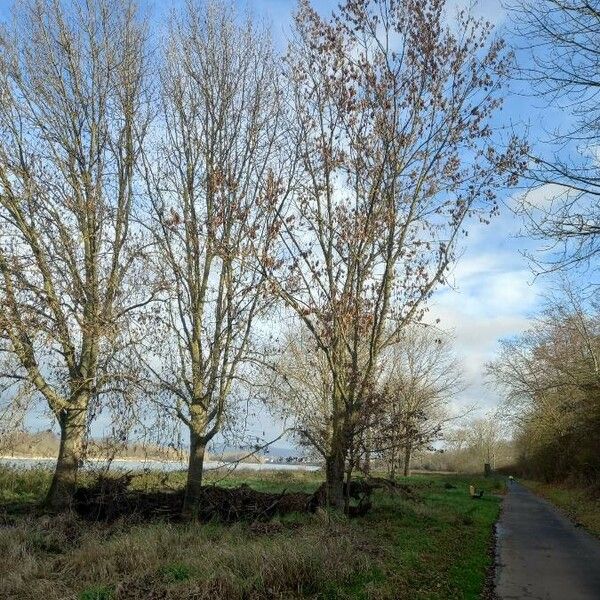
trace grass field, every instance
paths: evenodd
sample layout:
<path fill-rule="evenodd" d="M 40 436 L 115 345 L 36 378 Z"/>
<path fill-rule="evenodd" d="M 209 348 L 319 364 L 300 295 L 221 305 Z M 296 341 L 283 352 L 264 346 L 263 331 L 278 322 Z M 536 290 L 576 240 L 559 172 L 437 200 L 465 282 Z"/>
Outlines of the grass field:
<path fill-rule="evenodd" d="M 365 517 L 349 520 L 342 516 L 312 515 L 293 515 L 267 523 L 203 524 L 136 523 L 132 520 L 106 524 L 84 522 L 72 515 L 48 517 L 32 509 L 44 495 L 50 475 L 43 471 L 18 472 L 0 469 L 0 598 L 19 600 L 228 599 L 307 598 L 340 599 L 479 599 L 490 560 L 488 552 L 494 523 L 499 511 L 502 481 L 453 476 L 418 476 L 406 479 L 415 489 L 415 498 L 410 500 L 376 491 L 373 510 Z M 238 485 L 243 482 L 264 491 L 314 491 L 320 482 L 320 474 L 288 473 L 238 473 L 218 482 L 222 485 Z M 133 483 L 139 487 L 182 485 L 183 474 L 139 476 Z M 470 500 L 467 487 L 472 483 L 487 490 L 482 500 Z"/>
<path fill-rule="evenodd" d="M 600 537 L 600 495 L 598 489 L 594 490 L 569 484 L 543 483 L 535 481 L 522 481 L 522 483 L 563 510 L 573 521 L 580 524 L 596 536 Z"/>

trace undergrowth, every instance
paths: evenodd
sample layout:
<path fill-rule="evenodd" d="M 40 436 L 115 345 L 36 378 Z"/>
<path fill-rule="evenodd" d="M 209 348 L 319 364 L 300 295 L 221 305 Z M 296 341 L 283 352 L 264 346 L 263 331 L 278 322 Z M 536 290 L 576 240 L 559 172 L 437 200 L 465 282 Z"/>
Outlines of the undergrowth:
<path fill-rule="evenodd" d="M 73 515 L 49 516 L 35 509 L 49 482 L 49 475 L 38 471 L 18 472 L 0 469 L 0 598 L 19 600 L 112 600 L 181 599 L 242 600 L 286 598 L 360 599 L 395 600 L 401 598 L 477 599 L 484 584 L 492 526 L 498 514 L 501 482 L 453 476 L 416 477 L 405 479 L 415 491 L 411 499 L 379 491 L 374 494 L 374 508 L 367 516 L 351 520 L 341 517 L 331 518 L 322 511 L 315 515 L 294 514 L 265 523 L 208 524 L 152 522 L 143 524 L 128 518 L 109 524 L 83 522 Z M 320 483 L 319 473 L 241 473 L 223 479 L 223 474 L 209 473 L 208 482 L 236 486 L 243 482 L 263 491 L 313 491 Z M 182 474 L 150 474 L 136 477 L 132 485 L 148 490 L 183 485 Z M 472 500 L 467 493 L 470 484 L 487 489 L 482 500 Z"/>

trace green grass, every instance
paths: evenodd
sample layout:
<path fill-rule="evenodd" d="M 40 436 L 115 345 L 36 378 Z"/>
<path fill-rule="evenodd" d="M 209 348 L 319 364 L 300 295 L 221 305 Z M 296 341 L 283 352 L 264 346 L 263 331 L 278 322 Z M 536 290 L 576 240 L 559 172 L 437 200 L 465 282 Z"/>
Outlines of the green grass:
<path fill-rule="evenodd" d="M 271 598 L 374 599 L 479 599 L 490 558 L 488 552 L 493 525 L 499 512 L 500 498 L 493 494 L 502 490 L 501 481 L 454 476 L 417 476 L 405 479 L 415 490 L 414 499 L 407 499 L 378 490 L 374 496 L 374 508 L 367 516 L 351 520 L 339 516 L 330 520 L 324 512 L 316 515 L 290 515 L 267 524 L 174 524 L 159 522 L 146 524 L 119 522 L 110 525 L 85 523 L 73 516 L 47 517 L 29 508 L 43 497 L 48 476 L 37 471 L 22 473 L 0 471 L 0 568 L 0 597 L 26 600 L 41 599 L 129 600 L 149 598 L 248 599 Z M 321 482 L 320 474 L 285 472 L 261 473 L 237 472 L 223 481 L 223 474 L 211 473 L 206 481 L 235 486 L 243 482 L 264 491 L 311 491 Z M 146 474 L 134 480 L 133 486 L 144 489 L 183 485 L 183 474 Z M 467 493 L 470 483 L 487 490 L 482 500 L 472 500 Z M 21 503 L 28 511 L 14 510 Z"/>
<path fill-rule="evenodd" d="M 599 491 L 571 484 L 545 483 L 534 481 L 522 481 L 522 483 L 563 510 L 572 520 L 582 525 L 593 534 L 600 537 L 600 495 Z"/>
<path fill-rule="evenodd" d="M 499 510 L 499 498 L 489 494 L 495 484 L 489 481 L 473 481 L 478 488 L 482 487 L 489 492 L 480 500 L 472 500 L 468 494 L 468 486 L 471 480 L 458 477 L 433 479 L 413 478 L 413 483 L 421 489 L 422 502 L 401 501 L 381 497 L 374 511 L 366 519 L 372 528 L 370 534 L 373 541 L 384 540 L 387 550 L 383 568 L 384 579 L 380 586 L 385 589 L 389 597 L 393 597 L 394 590 L 398 591 L 398 597 L 425 598 L 478 598 L 484 585 L 485 571 L 489 564 L 488 550 L 492 526 L 497 518 Z M 445 489 L 444 484 L 450 480 L 457 489 Z"/>
<path fill-rule="evenodd" d="M 90 588 L 83 590 L 79 596 L 79 600 L 112 600 L 113 596 L 113 592 L 111 588 L 106 586 L 95 586 Z"/>
<path fill-rule="evenodd" d="M 19 471 L 9 468 L 0 466 L 0 504 L 5 506 L 13 502 L 23 506 L 41 501 L 43 495 L 50 485 L 52 473 L 49 469 L 37 468 L 30 469 L 23 471 Z"/>

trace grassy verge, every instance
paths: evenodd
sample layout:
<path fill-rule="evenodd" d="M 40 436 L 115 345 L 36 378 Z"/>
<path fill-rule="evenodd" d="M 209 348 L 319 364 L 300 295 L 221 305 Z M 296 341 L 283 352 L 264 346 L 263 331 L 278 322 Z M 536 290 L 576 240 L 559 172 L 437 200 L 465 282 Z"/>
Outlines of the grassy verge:
<path fill-rule="evenodd" d="M 536 493 L 547 499 L 560 508 L 573 520 L 582 525 L 593 534 L 600 537 L 600 497 L 598 494 L 598 490 L 592 491 L 584 487 L 579 487 L 568 484 L 560 484 L 554 483 L 550 484 L 534 481 L 522 481 L 522 483 Z"/>
<path fill-rule="evenodd" d="M 476 599 L 481 593 L 489 560 L 487 551 L 501 500 L 492 494 L 503 486 L 500 482 L 455 476 L 418 476 L 408 479 L 416 493 L 412 500 L 377 491 L 372 512 L 365 517 L 349 520 L 339 516 L 330 519 L 325 515 L 293 515 L 268 523 L 225 526 L 214 522 L 209 525 L 119 522 L 110 525 L 85 523 L 72 516 L 48 517 L 30 509 L 44 495 L 49 475 L 39 471 L 18 473 L 0 470 L 0 598 L 43 600 L 201 599 L 317 598 L 330 599 Z M 208 476 L 222 485 L 238 485 L 243 482 L 262 490 L 315 490 L 320 481 L 318 474 L 286 473 L 239 473 L 224 480 L 219 473 Z M 142 487 L 182 485 L 182 474 L 154 475 L 136 478 L 135 485 Z M 489 491 L 482 500 L 471 500 L 467 492 L 470 482 Z"/>

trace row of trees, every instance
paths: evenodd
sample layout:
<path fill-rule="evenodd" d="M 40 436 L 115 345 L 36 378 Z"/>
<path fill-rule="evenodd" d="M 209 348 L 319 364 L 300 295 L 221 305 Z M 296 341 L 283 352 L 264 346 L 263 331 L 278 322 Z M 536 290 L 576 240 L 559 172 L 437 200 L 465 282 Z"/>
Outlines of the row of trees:
<path fill-rule="evenodd" d="M 520 468 L 527 476 L 553 481 L 571 478 L 587 484 L 597 483 L 600 477 L 600 321 L 600 307 L 596 301 L 584 302 L 569 291 L 562 300 L 554 300 L 526 333 L 517 338 L 504 342 L 500 356 L 490 367 L 491 373 L 506 394 L 506 409 L 515 426 Z"/>
<path fill-rule="evenodd" d="M 502 152 L 490 124 L 502 105 L 501 90 L 508 73 L 510 55 L 488 25 L 462 11 L 450 26 L 445 0 L 346 0 L 330 18 L 320 16 L 307 0 L 299 2 L 286 55 L 277 56 L 267 32 L 226 4 L 189 2 L 170 22 L 166 39 L 158 41 L 131 0 L 17 0 L 14 20 L 3 29 L 0 43 L 0 349 L 5 397 L 17 402 L 28 396 L 44 398 L 60 426 L 61 445 L 48 503 L 57 509 L 70 504 L 91 418 L 106 404 L 123 411 L 150 398 L 159 413 L 178 418 L 190 432 L 190 453 L 184 512 L 192 516 L 197 509 L 205 447 L 223 426 L 233 395 L 254 370 L 283 376 L 260 331 L 278 314 L 290 315 L 302 332 L 296 341 L 309 349 L 310 373 L 317 373 L 320 437 L 305 436 L 325 458 L 329 503 L 342 507 L 344 474 L 350 475 L 367 438 L 377 440 L 384 423 L 381 408 L 392 384 L 382 386 L 387 355 L 403 348 L 407 329 L 420 321 L 432 292 L 443 282 L 469 218 L 487 219 L 497 211 L 496 190 L 515 183 L 526 150 L 519 140 L 510 138 Z M 415 433 L 424 419 L 419 405 L 398 417 L 400 426 L 421 444 L 437 431 Z M 427 393 L 446 396 L 454 381 L 446 377 L 428 384 Z M 409 382 L 400 381 L 397 394 L 412 394 Z M 396 429 L 395 412 L 385 413 Z"/>
<path fill-rule="evenodd" d="M 494 410 L 482 415 L 474 415 L 448 424 L 444 428 L 443 443 L 438 445 L 432 450 L 428 448 L 416 452 L 414 459 L 414 467 L 419 470 L 432 471 L 450 471 L 462 473 L 484 473 L 485 464 L 489 464 L 492 471 L 516 474 L 516 465 L 518 454 L 515 442 L 512 438 L 512 426 L 503 413 Z"/>
<path fill-rule="evenodd" d="M 435 461 L 430 458 L 430 462 L 437 463 L 442 470 L 447 470 L 472 473 L 481 471 L 487 463 L 493 471 L 510 468 L 515 464 L 515 446 L 505 417 L 497 411 L 492 411 L 485 415 L 473 418 L 465 424 L 446 433 L 444 451 Z"/>

